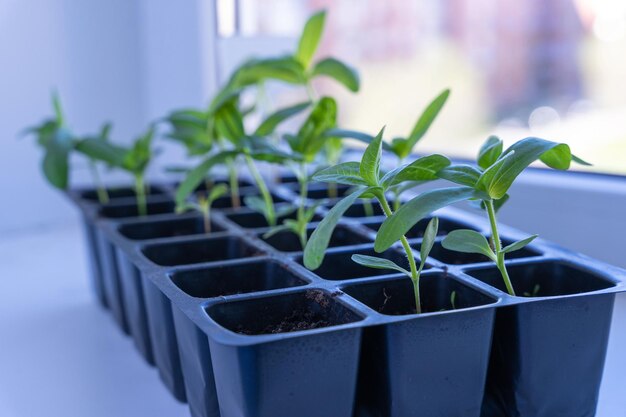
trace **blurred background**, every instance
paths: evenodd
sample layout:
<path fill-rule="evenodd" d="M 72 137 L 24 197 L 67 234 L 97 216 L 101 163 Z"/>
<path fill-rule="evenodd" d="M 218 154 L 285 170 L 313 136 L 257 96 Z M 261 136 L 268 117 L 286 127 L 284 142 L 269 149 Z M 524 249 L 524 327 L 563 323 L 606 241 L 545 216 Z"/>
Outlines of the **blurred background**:
<path fill-rule="evenodd" d="M 334 88 L 339 97 L 342 126 L 376 133 L 385 124 L 390 137 L 407 134 L 422 108 L 443 88 L 452 88 L 452 98 L 418 150 L 444 152 L 462 158 L 472 158 L 487 134 L 498 134 L 507 142 L 531 135 L 569 143 L 575 152 L 594 164 L 586 170 L 599 173 L 626 174 L 626 91 L 623 78 L 626 73 L 626 3 L 622 0 L 530 0 L 522 2 L 487 0 L 333 0 L 226 0 L 178 2 L 155 0 L 81 2 L 73 0 L 0 0 L 0 55 L 3 64 L 0 80 L 0 137 L 4 147 L 0 155 L 0 192 L 18 194 L 0 219 L 0 230 L 9 230 L 64 218 L 67 206 L 53 199 L 38 173 L 39 153 L 27 140 L 17 141 L 19 131 L 50 113 L 49 94 L 54 88 L 60 92 L 73 128 L 79 132 L 94 131 L 105 119 L 114 122 L 114 140 L 129 140 L 148 123 L 176 107 L 205 105 L 216 85 L 225 80 L 231 67 L 252 55 L 272 55 L 292 49 L 306 16 L 323 7 L 330 10 L 320 55 L 335 54 L 360 69 L 363 90 L 356 96 Z M 272 86 L 276 101 L 292 101 L 297 93 L 292 87 Z M 181 157 L 178 148 L 167 148 L 160 162 L 164 164 Z M 335 87 L 331 83 L 316 85 L 321 92 Z M 6 180 L 20 170 L 20 181 Z M 43 213 L 38 207 L 44 202 L 48 208 Z"/>
<path fill-rule="evenodd" d="M 443 152 L 457 158 L 472 158 L 489 134 L 499 134 L 506 144 L 530 135 L 568 143 L 575 153 L 594 164 L 582 173 L 558 173 L 536 170 L 523 175 L 513 190 L 511 200 L 501 214 L 502 221 L 625 268 L 626 149 L 626 0 L 89 0 L 0 0 L 0 286 L 5 300 L 0 306 L 0 415 L 4 417 L 47 416 L 187 416 L 189 411 L 169 397 L 149 368 L 138 360 L 129 341 L 120 336 L 109 318 L 95 306 L 88 285 L 77 213 L 61 194 L 46 183 L 40 169 L 42 155 L 31 137 L 21 137 L 22 130 L 51 115 L 50 93 L 59 91 L 71 129 L 79 135 L 96 131 L 104 121 L 114 122 L 113 141 L 129 142 L 150 123 L 175 108 L 206 106 L 217 86 L 227 78 L 231 68 L 250 56 L 274 55 L 292 50 L 306 17 L 322 7 L 329 10 L 320 55 L 335 54 L 360 70 L 362 91 L 354 96 L 322 81 L 315 88 L 339 96 L 341 126 L 375 133 L 386 124 L 388 137 L 407 134 L 424 107 L 444 88 L 452 88 L 452 97 L 417 150 L 421 152 Z M 626 296 L 618 297 L 598 417 L 623 417 L 626 401 L 623 395 L 626 340 Z M 163 167 L 184 158 L 181 148 L 160 140 L 161 153 L 150 177 L 163 178 Z M 278 84 L 270 86 L 274 105 L 297 100 L 304 92 Z M 73 186 L 87 181 L 88 166 L 77 158 L 72 171 Z M 113 182 L 130 182 L 122 175 L 108 177 Z"/>
<path fill-rule="evenodd" d="M 626 174 L 626 97 L 623 78 L 626 73 L 626 3 L 622 0 L 533 0 L 518 2 L 487 0 L 427 0 L 421 1 L 325 0 L 219 0 L 218 6 L 221 36 L 225 38 L 241 36 L 248 38 L 297 36 L 304 20 L 313 10 L 330 7 L 329 24 L 322 46 L 323 52 L 343 57 L 357 67 L 362 74 L 363 90 L 359 95 L 343 95 L 342 117 L 344 125 L 374 132 L 386 124 L 391 135 L 402 135 L 410 131 L 418 112 L 426 100 L 448 86 L 453 89 L 453 98 L 424 143 L 424 151 L 445 151 L 457 156 L 471 158 L 487 135 L 495 132 L 507 141 L 531 135 L 567 142 L 578 152 L 594 162 L 593 172 Z"/>

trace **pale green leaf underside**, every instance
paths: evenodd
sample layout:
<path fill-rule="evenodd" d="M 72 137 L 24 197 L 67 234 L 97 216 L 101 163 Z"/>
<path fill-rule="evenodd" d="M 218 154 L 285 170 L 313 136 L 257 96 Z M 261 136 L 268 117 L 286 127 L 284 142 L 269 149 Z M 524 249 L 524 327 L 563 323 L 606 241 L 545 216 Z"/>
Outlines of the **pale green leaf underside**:
<path fill-rule="evenodd" d="M 360 265 L 375 269 L 394 270 L 402 273 L 410 277 L 410 272 L 388 259 L 358 254 L 356 254 L 351 257 L 352 260 Z"/>
<path fill-rule="evenodd" d="M 496 261 L 496 257 L 484 235 L 472 230 L 463 229 L 461 230 L 455 230 L 449 233 L 443 240 L 442 245 L 445 249 L 466 253 L 475 253 L 484 255 L 495 262 Z"/>

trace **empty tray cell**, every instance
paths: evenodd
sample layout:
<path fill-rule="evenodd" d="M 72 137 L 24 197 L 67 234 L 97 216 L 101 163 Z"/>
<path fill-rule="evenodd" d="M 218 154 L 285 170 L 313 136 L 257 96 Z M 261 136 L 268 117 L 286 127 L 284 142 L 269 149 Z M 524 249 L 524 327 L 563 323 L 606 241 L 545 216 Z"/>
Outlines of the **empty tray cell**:
<path fill-rule="evenodd" d="M 146 257 L 156 264 L 164 266 L 174 266 L 210 262 L 231 260 L 262 255 L 257 248 L 247 243 L 242 239 L 234 236 L 225 236 L 227 237 L 211 238 L 202 240 L 184 241 L 178 241 L 170 243 L 156 244 L 151 245 L 144 248 L 143 252 Z"/>
<path fill-rule="evenodd" d="M 219 324 L 230 331 L 248 335 L 273 334 L 315 329 L 345 324 L 362 320 L 361 316 L 337 301 L 333 296 L 322 290 L 308 290 L 291 294 L 259 298 L 250 300 L 221 303 L 208 308 L 208 315 Z"/>
<path fill-rule="evenodd" d="M 136 193 L 133 187 L 121 187 L 115 188 L 107 189 L 107 193 L 110 200 L 118 199 L 123 198 L 132 198 L 136 197 Z M 99 201 L 98 194 L 97 190 L 88 190 L 81 192 L 80 196 L 84 199 L 92 201 Z M 160 187 L 154 186 L 149 188 L 147 195 L 150 196 L 162 195 L 165 193 Z"/>
<path fill-rule="evenodd" d="M 345 185 L 335 184 L 334 196 L 332 191 L 330 191 L 328 185 L 311 185 L 307 193 L 307 199 L 319 200 L 333 198 L 340 198 L 346 196 L 353 187 Z M 299 191 L 296 187 L 294 190 L 299 194 Z"/>
<path fill-rule="evenodd" d="M 370 205 L 366 202 L 361 201 L 354 204 L 348 208 L 344 214 L 344 217 L 355 218 L 359 218 L 375 216 L 384 216 L 384 213 L 378 202 L 374 200 L 370 200 Z M 334 205 L 327 205 L 326 208 L 330 210 Z"/>
<path fill-rule="evenodd" d="M 275 261 L 257 261 L 238 265 L 218 266 L 177 272 L 172 275 L 171 279 L 181 290 L 191 296 L 199 298 L 209 298 L 222 296 L 255 292 L 306 285 L 306 281 L 287 270 L 285 266 Z"/>
<path fill-rule="evenodd" d="M 464 229 L 477 230 L 472 227 L 460 222 L 444 218 L 439 218 L 438 236 L 446 235 L 450 232 L 455 230 Z M 431 218 L 426 218 L 415 224 L 405 235 L 408 239 L 422 238 L 426 228 Z M 364 225 L 377 232 L 383 222 L 372 222 Z"/>
<path fill-rule="evenodd" d="M 391 260 L 405 269 L 409 270 L 408 260 L 401 253 L 394 250 L 389 250 L 380 254 L 371 249 L 356 250 L 344 251 L 336 253 L 327 253 L 320 267 L 312 272 L 324 279 L 331 280 L 341 280 L 361 278 L 393 274 L 399 274 L 394 270 L 376 269 L 363 266 L 354 262 L 351 258 L 353 254 L 359 254 L 384 258 Z M 302 264 L 302 259 L 301 257 L 296 260 Z"/>
<path fill-rule="evenodd" d="M 228 214 L 227 218 L 242 227 L 251 229 L 256 228 L 264 228 L 268 227 L 267 221 L 262 214 L 249 210 L 242 211 Z M 281 224 L 284 219 L 296 219 L 297 214 L 295 210 L 284 216 L 278 217 L 277 224 Z M 314 215 L 313 221 L 319 221 L 320 219 L 319 215 Z"/>
<path fill-rule="evenodd" d="M 290 231 L 284 231 L 275 234 L 267 238 L 263 238 L 263 233 L 259 234 L 259 237 L 276 249 L 283 252 L 297 252 L 303 250 L 298 236 L 294 233 Z M 337 247 L 353 245 L 371 242 L 371 241 L 351 231 L 347 227 L 339 226 L 334 229 L 328 247 Z M 308 236 L 310 237 L 314 230 L 314 228 L 308 228 Z"/>
<path fill-rule="evenodd" d="M 119 229 L 120 234 L 129 239 L 136 240 L 142 240 L 204 234 L 205 230 L 204 221 L 202 217 L 196 217 L 192 218 L 178 218 L 169 220 L 140 222 L 122 225 Z M 223 228 L 211 221 L 210 233 L 218 232 L 223 230 Z"/>
<path fill-rule="evenodd" d="M 429 256 L 443 263 L 450 265 L 464 265 L 476 263 L 492 262 L 489 258 L 481 254 L 473 253 L 466 253 L 448 250 L 442 246 L 441 241 L 434 244 Z M 505 259 L 515 259 L 539 256 L 539 253 L 529 248 L 524 248 L 520 250 L 506 254 Z M 513 242 L 503 240 L 502 243 L 505 246 Z M 419 245 L 411 245 L 418 252 L 420 248 Z"/>
<path fill-rule="evenodd" d="M 118 218 L 139 217 L 138 207 L 136 203 L 130 203 L 126 204 L 114 204 L 105 206 L 99 211 L 100 216 L 107 218 Z M 159 202 L 147 202 L 147 215 L 153 215 L 173 213 L 175 212 L 175 203 L 172 201 L 163 201 Z"/>
<path fill-rule="evenodd" d="M 468 308 L 495 303 L 497 300 L 481 293 L 463 284 L 445 273 L 423 274 L 420 279 L 420 285 L 422 313 Z M 413 284 L 408 277 L 369 283 L 357 284 L 346 287 L 343 291 L 372 309 L 382 314 L 391 315 L 416 314 Z"/>
<path fill-rule="evenodd" d="M 518 296 L 535 297 L 544 297 L 577 294 L 607 289 L 616 286 L 613 282 L 601 275 L 558 261 L 540 261 L 506 266 L 514 289 Z M 502 276 L 496 267 L 470 270 L 465 273 L 506 293 L 506 288 Z"/>

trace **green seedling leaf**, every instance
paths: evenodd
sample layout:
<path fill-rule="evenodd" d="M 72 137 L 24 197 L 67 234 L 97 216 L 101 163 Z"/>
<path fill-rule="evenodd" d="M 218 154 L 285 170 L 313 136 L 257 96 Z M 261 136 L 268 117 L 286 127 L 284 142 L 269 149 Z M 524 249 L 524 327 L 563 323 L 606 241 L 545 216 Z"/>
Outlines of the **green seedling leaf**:
<path fill-rule="evenodd" d="M 240 146 L 243 139 L 246 136 L 243 124 L 243 118 L 235 103 L 229 102 L 221 106 L 215 115 L 215 127 L 218 133 L 236 146 Z"/>
<path fill-rule="evenodd" d="M 331 128 L 333 129 L 328 129 L 325 133 L 325 137 L 334 137 L 344 139 L 353 139 L 367 144 L 371 143 L 374 138 L 372 135 L 362 132 L 344 129 Z M 391 150 L 390 145 L 383 140 L 382 144 L 383 150 Z"/>
<path fill-rule="evenodd" d="M 433 217 L 429 222 L 426 228 L 420 248 L 420 271 L 426 263 L 427 258 L 433 247 L 437 236 L 439 224 L 439 220 L 437 217 Z"/>
<path fill-rule="evenodd" d="M 274 132 L 278 125 L 290 118 L 300 113 L 305 109 L 310 106 L 310 102 L 305 102 L 282 109 L 275 112 L 266 118 L 256 130 L 254 133 L 255 136 L 266 136 L 271 134 Z"/>
<path fill-rule="evenodd" d="M 91 159 L 104 162 L 110 167 L 118 167 L 122 165 L 128 151 L 121 147 L 99 138 L 86 138 L 77 142 L 75 146 L 76 150 Z"/>
<path fill-rule="evenodd" d="M 223 196 L 228 193 L 228 186 L 224 184 L 220 183 L 220 184 L 215 185 L 211 188 L 207 198 L 208 202 L 209 206 L 210 205 L 217 199 Z"/>
<path fill-rule="evenodd" d="M 296 210 L 296 207 L 291 205 L 287 205 L 285 206 L 276 206 L 276 217 L 279 218 L 286 216 L 292 213 Z"/>
<path fill-rule="evenodd" d="M 62 128 L 58 128 L 52 135 L 45 148 L 46 150 L 42 165 L 44 174 L 48 181 L 55 187 L 59 189 L 66 189 L 68 184 L 69 168 L 68 158 L 73 146 L 72 143 L 72 138 L 69 132 Z"/>
<path fill-rule="evenodd" d="M 241 143 L 244 149 L 242 151 L 252 157 L 253 159 L 263 161 L 274 163 L 282 163 L 286 161 L 298 161 L 301 159 L 296 155 L 287 153 L 275 147 L 263 138 L 253 136 L 251 137 L 243 137 Z"/>
<path fill-rule="evenodd" d="M 402 273 L 408 276 L 411 276 L 410 272 L 388 259 L 365 255 L 357 254 L 353 254 L 351 259 L 358 264 L 367 267 L 377 269 L 390 270 L 394 270 Z"/>
<path fill-rule="evenodd" d="M 489 187 L 496 177 L 501 168 L 507 163 L 507 161 L 514 157 L 516 151 L 512 151 L 505 154 L 501 157 L 491 166 L 481 174 L 478 181 L 475 186 L 475 188 L 484 192 L 491 198 L 494 198 L 489 191 Z"/>
<path fill-rule="evenodd" d="M 438 172 L 450 165 L 450 161 L 442 155 L 435 154 L 419 158 L 396 172 L 391 171 L 382 178 L 381 182 L 385 188 L 391 186 L 407 181 L 413 181 L 421 183 L 438 179 Z"/>
<path fill-rule="evenodd" d="M 357 71 L 346 64 L 334 58 L 326 58 L 315 64 L 312 73 L 313 76 L 319 76 L 321 75 L 330 77 L 343 85 L 349 90 L 353 92 L 359 92 L 360 82 Z"/>
<path fill-rule="evenodd" d="M 457 184 L 471 187 L 475 187 L 482 173 L 482 172 L 473 166 L 462 164 L 455 165 L 451 165 L 438 172 L 437 176 Z"/>
<path fill-rule="evenodd" d="M 55 120 L 58 126 L 63 126 L 64 124 L 64 119 L 62 107 L 59 95 L 57 91 L 52 92 L 52 102 L 55 115 Z"/>
<path fill-rule="evenodd" d="M 459 202 L 477 198 L 479 195 L 475 190 L 469 187 L 453 187 L 448 188 L 433 190 L 421 194 L 401 206 L 401 208 L 385 220 L 382 225 L 377 234 L 375 244 L 375 250 L 379 253 L 384 251 L 390 247 L 403 236 L 419 221 L 426 217 L 434 211 L 449 205 Z"/>
<path fill-rule="evenodd" d="M 572 155 L 572 162 L 585 166 L 592 166 L 592 164 L 583 160 L 575 155 Z"/>
<path fill-rule="evenodd" d="M 453 310 L 457 309 L 456 308 L 456 301 L 457 295 L 456 291 L 452 291 L 450 298 L 450 303 Z"/>
<path fill-rule="evenodd" d="M 513 243 L 503 248 L 502 251 L 504 253 L 508 253 L 513 252 L 519 250 L 523 248 L 529 244 L 535 239 L 539 236 L 535 234 L 527 238 Z"/>
<path fill-rule="evenodd" d="M 443 240 L 442 245 L 445 249 L 466 253 L 475 253 L 484 255 L 495 262 L 497 258 L 496 255 L 491 248 L 486 238 L 481 234 L 472 230 L 463 229 L 461 230 L 455 230 L 449 233 Z"/>
<path fill-rule="evenodd" d="M 485 143 L 481 146 L 478 157 L 478 164 L 481 168 L 486 169 L 495 163 L 502 153 L 503 149 L 503 142 L 498 137 L 494 136 L 489 136 Z"/>
<path fill-rule="evenodd" d="M 321 149 L 328 138 L 324 133 L 329 129 L 335 127 L 337 114 L 337 103 L 332 97 L 322 97 L 317 103 L 301 127 L 296 137 L 292 137 L 288 142 L 294 151 L 302 154 L 307 161 L 312 161 Z"/>
<path fill-rule="evenodd" d="M 326 15 L 326 11 L 321 11 L 311 16 L 306 23 L 299 41 L 298 47 L 295 55 L 296 59 L 301 63 L 304 68 L 308 68 L 316 51 L 324 29 Z"/>
<path fill-rule="evenodd" d="M 244 202 L 247 207 L 261 214 L 265 215 L 267 211 L 267 208 L 265 202 L 261 197 L 257 196 L 247 196 L 244 198 Z"/>
<path fill-rule="evenodd" d="M 370 186 L 377 186 L 379 182 L 380 167 L 380 163 L 382 152 L 382 138 L 384 131 L 384 126 L 374 139 L 367 147 L 362 157 L 359 168 L 361 178 Z"/>
<path fill-rule="evenodd" d="M 302 218 L 298 219 L 298 220 L 302 222 L 304 228 L 312 220 L 315 214 L 315 212 L 317 208 L 321 203 L 322 202 L 318 202 L 313 205 L 307 208 L 303 213 Z"/>
<path fill-rule="evenodd" d="M 338 222 L 345 212 L 362 194 L 372 190 L 376 187 L 359 188 L 341 200 L 333 207 L 319 224 L 311 236 L 304 250 L 304 265 L 311 270 L 315 270 L 321 265 L 332 234 Z"/>
<path fill-rule="evenodd" d="M 499 159 L 490 167 L 484 172 L 479 181 L 478 186 L 489 194 L 491 198 L 498 199 L 504 196 L 518 175 L 532 163 L 538 159 L 548 166 L 554 169 L 565 170 L 569 168 L 573 158 L 569 146 L 565 144 L 553 142 L 537 138 L 530 137 L 519 141 L 507 149 Z"/>
<path fill-rule="evenodd" d="M 221 101 L 228 101 L 233 95 L 237 95 L 241 89 L 247 86 L 257 84 L 270 79 L 284 82 L 292 84 L 304 84 L 306 79 L 304 66 L 292 56 L 284 56 L 284 57 L 261 59 L 252 59 L 243 64 L 232 76 L 227 85 L 218 96 L 219 100 L 214 102 L 214 108 L 219 106 Z"/>
<path fill-rule="evenodd" d="M 189 172 L 185 179 L 184 179 L 176 190 L 175 199 L 178 206 L 184 204 L 187 198 L 204 180 L 211 168 L 216 165 L 222 163 L 228 159 L 237 155 L 237 151 L 226 151 L 211 156 L 207 158 L 201 163 Z"/>
<path fill-rule="evenodd" d="M 420 117 L 409 136 L 406 144 L 402 150 L 402 158 L 408 156 L 418 141 L 422 139 L 422 138 L 428 130 L 443 107 L 450 94 L 450 90 L 446 89 L 441 93 L 429 104 Z"/>
<path fill-rule="evenodd" d="M 283 224 L 281 225 L 275 226 L 270 228 L 267 232 L 262 235 L 263 239 L 267 239 L 277 234 L 282 232 L 289 231 L 293 232 L 292 226 L 288 224 Z"/>
<path fill-rule="evenodd" d="M 357 162 L 347 162 L 323 169 L 314 174 L 312 178 L 315 181 L 359 186 L 368 185 L 368 183 L 361 177 L 360 170 L 360 164 Z"/>

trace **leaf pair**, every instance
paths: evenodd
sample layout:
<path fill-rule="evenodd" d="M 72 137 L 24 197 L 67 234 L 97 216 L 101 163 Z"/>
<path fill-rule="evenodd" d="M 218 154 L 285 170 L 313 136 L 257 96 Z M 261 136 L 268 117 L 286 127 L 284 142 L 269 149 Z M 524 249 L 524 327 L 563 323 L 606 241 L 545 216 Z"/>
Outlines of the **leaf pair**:
<path fill-rule="evenodd" d="M 253 59 L 246 62 L 232 75 L 227 85 L 227 90 L 233 91 L 268 80 L 274 80 L 299 85 L 305 85 L 318 76 L 326 76 L 345 86 L 350 91 L 355 92 L 359 91 L 360 83 L 358 73 L 351 67 L 338 59 L 329 57 L 313 63 L 313 58 L 317 51 L 324 29 L 326 17 L 326 11 L 320 11 L 309 18 L 305 25 L 294 54 L 275 58 Z"/>
<path fill-rule="evenodd" d="M 531 137 L 520 140 L 504 151 L 502 141 L 494 136 L 490 136 L 481 148 L 478 157 L 478 166 L 462 165 L 452 165 L 439 173 L 440 177 L 455 183 L 473 188 L 482 193 L 485 199 L 499 200 L 507 197 L 507 192 L 517 177 L 531 164 L 539 159 L 548 166 L 555 169 L 568 170 L 572 161 L 585 165 L 589 164 L 573 155 L 568 145 Z"/>
<path fill-rule="evenodd" d="M 327 182 L 349 185 L 379 187 L 383 193 L 391 187 L 407 182 L 414 183 L 421 183 L 438 179 L 438 172 L 448 166 L 450 162 L 446 157 L 436 154 L 423 157 L 385 173 L 381 173 L 382 141 L 384 129 L 370 142 L 364 153 L 361 162 L 346 162 L 318 171 L 313 177 L 314 181 Z"/>
<path fill-rule="evenodd" d="M 320 171 L 313 176 L 313 180 L 357 186 L 356 190 L 340 201 L 334 206 L 320 223 L 310 238 L 304 253 L 304 261 L 306 268 L 315 269 L 321 264 L 332 233 L 338 222 L 347 210 L 358 198 L 363 197 L 385 199 L 385 191 L 391 186 L 396 185 L 404 181 L 412 181 L 423 182 L 437 179 L 437 172 L 450 164 L 449 160 L 441 155 L 433 155 L 421 158 L 413 162 L 383 174 L 380 169 L 382 154 L 382 138 L 384 130 L 383 128 L 366 148 L 360 163 L 354 162 L 346 162 Z M 393 240 L 398 242 L 404 233 Z"/>
<path fill-rule="evenodd" d="M 446 89 L 435 98 L 425 109 L 418 119 L 408 137 L 405 138 L 399 137 L 394 138 L 389 145 L 383 141 L 383 149 L 390 151 L 397 156 L 400 161 L 404 160 L 412 153 L 415 146 L 425 135 L 445 104 L 450 94 L 450 90 Z M 357 131 L 344 129 L 333 129 L 326 134 L 341 138 L 354 139 L 368 144 L 375 138 L 369 134 Z"/>
<path fill-rule="evenodd" d="M 449 250 L 453 250 L 458 252 L 482 254 L 494 262 L 498 262 L 498 258 L 499 254 L 490 246 L 485 236 L 473 230 L 462 229 L 450 232 L 444 239 L 442 243 L 443 247 Z M 538 235 L 532 235 L 532 236 L 515 242 L 501 249 L 500 254 L 506 254 L 522 249 L 533 241 Z"/>
<path fill-rule="evenodd" d="M 330 97 L 322 97 L 315 105 L 312 110 L 299 129 L 296 135 L 286 135 L 285 138 L 291 150 L 299 155 L 306 162 L 312 162 L 318 154 L 326 142 L 329 138 L 324 134 L 330 129 L 335 127 L 337 119 L 337 105 L 335 100 Z"/>
<path fill-rule="evenodd" d="M 61 189 L 66 189 L 68 185 L 69 171 L 69 156 L 74 147 L 74 138 L 72 134 L 65 125 L 63 113 L 60 101 L 58 95 L 55 91 L 52 95 L 52 103 L 54 114 L 53 118 L 45 120 L 39 125 L 26 129 L 23 134 L 34 134 L 37 139 L 37 143 L 43 148 L 45 153 L 42 163 L 42 168 L 45 176 L 49 183 L 55 187 Z"/>
<path fill-rule="evenodd" d="M 198 165 L 189 172 L 176 191 L 176 198 L 177 204 L 183 204 L 187 198 L 202 182 L 212 168 L 234 158 L 243 153 L 249 155 L 254 159 L 270 162 L 283 162 L 292 156 L 277 149 L 260 137 L 271 134 L 281 123 L 305 110 L 311 104 L 307 102 L 281 109 L 270 115 L 263 121 L 251 136 L 247 136 L 245 131 L 242 113 L 233 102 L 226 101 L 215 111 L 214 124 L 217 133 L 232 143 L 233 149 L 221 152 L 207 157 Z"/>

